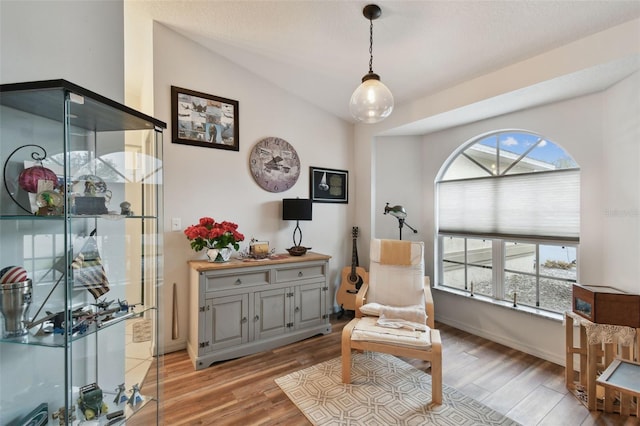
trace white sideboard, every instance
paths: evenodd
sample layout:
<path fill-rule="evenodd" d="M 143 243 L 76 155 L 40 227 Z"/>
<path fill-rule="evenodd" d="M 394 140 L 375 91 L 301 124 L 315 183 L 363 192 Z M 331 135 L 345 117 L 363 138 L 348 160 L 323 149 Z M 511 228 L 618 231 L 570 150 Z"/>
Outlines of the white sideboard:
<path fill-rule="evenodd" d="M 215 362 L 239 357 L 271 349 L 319 334 L 331 333 L 331 325 L 329 321 L 329 256 L 311 252 L 302 256 L 278 255 L 266 260 L 234 259 L 224 263 L 201 261 L 190 261 L 190 320 L 187 349 L 196 370 L 206 368 Z"/>

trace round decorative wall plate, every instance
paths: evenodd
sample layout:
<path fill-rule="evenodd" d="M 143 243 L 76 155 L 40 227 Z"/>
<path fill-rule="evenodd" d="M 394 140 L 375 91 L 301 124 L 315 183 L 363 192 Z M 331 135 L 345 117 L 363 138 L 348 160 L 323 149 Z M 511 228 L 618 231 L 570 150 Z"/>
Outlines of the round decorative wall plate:
<path fill-rule="evenodd" d="M 297 182 L 300 172 L 300 160 L 295 149 L 286 141 L 280 138 L 274 137 L 267 137 L 256 143 L 251 152 L 249 162 L 251 172 L 257 184 L 269 192 L 282 192 L 288 190 Z"/>

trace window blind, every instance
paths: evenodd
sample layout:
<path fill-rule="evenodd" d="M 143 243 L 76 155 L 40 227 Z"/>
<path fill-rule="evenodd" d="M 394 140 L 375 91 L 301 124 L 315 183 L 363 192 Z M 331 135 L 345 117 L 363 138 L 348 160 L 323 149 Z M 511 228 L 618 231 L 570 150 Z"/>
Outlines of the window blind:
<path fill-rule="evenodd" d="M 549 237 L 561 239 L 578 240 L 580 224 L 580 171 L 576 169 L 553 171 L 448 181 L 438 182 L 439 231 L 443 232 L 491 235 L 501 237 Z"/>

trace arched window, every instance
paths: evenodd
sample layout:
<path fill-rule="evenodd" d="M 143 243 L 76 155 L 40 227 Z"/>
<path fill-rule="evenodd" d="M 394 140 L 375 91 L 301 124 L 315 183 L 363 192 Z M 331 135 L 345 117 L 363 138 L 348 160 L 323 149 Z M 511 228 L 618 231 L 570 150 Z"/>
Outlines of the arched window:
<path fill-rule="evenodd" d="M 536 133 L 520 130 L 502 130 L 478 136 L 463 145 L 443 166 L 436 181 L 438 209 L 438 285 L 511 303 L 561 312 L 571 308 L 571 286 L 577 279 L 577 251 L 579 240 L 580 212 L 580 170 L 573 158 L 557 144 Z"/>

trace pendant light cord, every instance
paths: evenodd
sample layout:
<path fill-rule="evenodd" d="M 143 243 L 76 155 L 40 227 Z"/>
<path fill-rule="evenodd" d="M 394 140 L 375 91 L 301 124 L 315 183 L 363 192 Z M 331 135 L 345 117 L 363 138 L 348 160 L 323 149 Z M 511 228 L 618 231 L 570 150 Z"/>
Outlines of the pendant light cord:
<path fill-rule="evenodd" d="M 372 49 L 373 39 L 373 21 L 374 20 L 370 19 L 370 46 L 369 51 L 370 55 L 369 68 L 369 73 L 373 73 L 372 67 L 373 59 Z"/>

